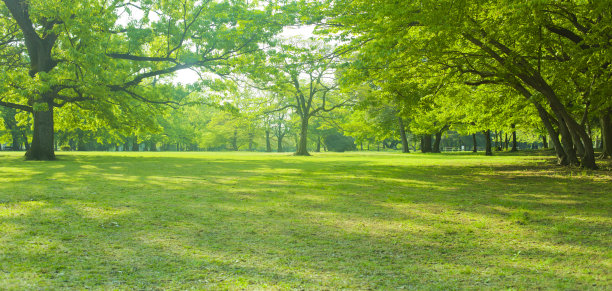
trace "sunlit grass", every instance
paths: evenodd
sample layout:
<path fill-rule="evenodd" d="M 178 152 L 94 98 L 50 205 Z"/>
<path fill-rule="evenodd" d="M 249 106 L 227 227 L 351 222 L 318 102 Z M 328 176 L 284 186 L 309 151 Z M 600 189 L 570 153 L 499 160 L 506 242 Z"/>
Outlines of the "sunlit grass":
<path fill-rule="evenodd" d="M 604 290 L 612 288 L 612 176 L 611 172 L 554 167 L 547 156 L 485 156 L 468 154 L 441 154 L 437 155 L 378 153 L 317 154 L 312 157 L 296 157 L 285 154 L 244 153 L 62 153 L 56 162 L 25 162 L 19 153 L 0 153 L 0 289 L 218 289 L 527 289 Z"/>

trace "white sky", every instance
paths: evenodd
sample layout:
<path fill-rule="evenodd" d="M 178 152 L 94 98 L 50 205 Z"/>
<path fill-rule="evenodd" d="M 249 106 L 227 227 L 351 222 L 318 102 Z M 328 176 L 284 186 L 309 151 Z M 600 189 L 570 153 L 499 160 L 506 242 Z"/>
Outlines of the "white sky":
<path fill-rule="evenodd" d="M 283 32 L 278 36 L 283 39 L 293 38 L 302 39 L 306 39 L 313 36 L 314 26 L 302 26 L 300 27 L 288 27 L 283 30 Z M 175 79 L 175 83 L 186 84 L 193 84 L 199 80 L 198 74 L 191 70 L 186 69 L 184 70 L 177 71 Z"/>

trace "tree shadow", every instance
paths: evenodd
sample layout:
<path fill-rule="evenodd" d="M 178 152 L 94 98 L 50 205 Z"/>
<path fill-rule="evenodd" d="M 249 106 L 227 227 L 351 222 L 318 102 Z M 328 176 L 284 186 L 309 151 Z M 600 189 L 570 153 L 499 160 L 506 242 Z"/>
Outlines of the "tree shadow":
<path fill-rule="evenodd" d="M 285 289 L 388 289 L 428 287 L 434 289 L 481 288 L 539 288 L 545 279 L 549 288 L 561 286 L 582 289 L 610 285 L 606 269 L 609 263 L 611 217 L 609 212 L 611 185 L 605 173 L 569 176 L 539 164 L 521 165 L 481 165 L 476 162 L 462 166 L 435 165 L 436 157 L 426 165 L 413 165 L 410 156 L 375 162 L 356 157 L 312 160 L 270 155 L 252 157 L 206 155 L 193 157 L 148 157 L 67 156 L 54 163 L 25 163 L 18 161 L 2 164 L 0 179 L 12 179 L 0 185 L 0 223 L 3 227 L 1 271 L 0 282 L 12 282 L 7 277 L 28 278 L 38 286 L 81 288 L 84 281 L 96 288 L 174 289 L 199 288 L 247 288 L 255 286 Z M 567 265 L 576 266 L 574 273 L 568 273 Z"/>

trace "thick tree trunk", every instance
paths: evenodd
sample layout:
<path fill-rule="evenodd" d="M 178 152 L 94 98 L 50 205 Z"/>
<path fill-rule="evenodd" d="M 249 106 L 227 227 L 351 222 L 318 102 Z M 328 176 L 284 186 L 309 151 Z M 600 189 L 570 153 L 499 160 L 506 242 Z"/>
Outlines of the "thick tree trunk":
<path fill-rule="evenodd" d="M 549 148 L 549 146 L 548 142 L 547 137 L 546 135 L 542 135 L 542 140 L 543 148 L 545 148 L 545 149 Z"/>
<path fill-rule="evenodd" d="M 27 160 L 55 160 L 54 147 L 54 131 L 53 108 L 50 104 L 48 110 L 44 111 L 34 111 L 33 116 L 34 122 L 32 142 L 30 148 L 26 153 L 25 156 Z"/>
<path fill-rule="evenodd" d="M 435 133 L 435 140 L 433 146 L 432 152 L 435 153 L 440 153 L 440 145 L 441 141 L 442 131 Z"/>
<path fill-rule="evenodd" d="M 398 117 L 398 125 L 401 138 L 402 146 L 402 152 L 405 153 L 409 153 L 408 141 L 407 138 L 403 121 L 404 120 L 400 117 Z"/>
<path fill-rule="evenodd" d="M 284 151 L 282 144 L 283 136 L 279 136 L 277 139 L 277 152 L 279 152 L 279 153 Z"/>
<path fill-rule="evenodd" d="M 295 155 L 300 156 L 310 156 L 307 149 L 308 126 L 308 121 L 309 123 L 308 117 L 304 116 L 301 119 L 300 133 L 299 137 L 297 150 L 295 154 Z"/>
<path fill-rule="evenodd" d="M 584 127 L 580 126 L 570 115 L 565 107 L 557 97 L 556 93 L 554 91 L 545 81 L 541 80 L 534 88 L 541 92 L 546 97 L 553 112 L 557 117 L 560 124 L 563 123 L 563 127 L 568 131 L 560 130 L 562 137 L 566 135 L 571 138 L 576 150 L 581 157 L 581 166 L 590 169 L 596 169 L 598 168 L 595 162 L 595 156 L 591 138 L 587 133 Z M 573 147 L 566 147 L 566 153 L 573 152 Z M 569 162 L 573 164 L 571 155 L 567 155 L 571 157 Z"/>
<path fill-rule="evenodd" d="M 551 122 L 545 109 L 538 103 L 534 103 L 534 104 L 543 123 L 553 144 L 558 160 L 558 164 L 564 166 L 569 164 L 569 160 L 567 155 L 563 148 L 559 139 L 559 134 L 554 128 Z"/>
<path fill-rule="evenodd" d="M 600 116 L 600 120 L 602 136 L 602 153 L 600 158 L 604 159 L 612 157 L 612 110 L 608 110 Z"/>
<path fill-rule="evenodd" d="M 472 134 L 473 143 L 473 147 L 472 152 L 476 153 L 477 151 L 477 143 L 476 134 L 474 134 L 476 133 Z"/>
<path fill-rule="evenodd" d="M 489 130 L 485 130 L 487 131 L 484 131 L 486 145 L 485 143 L 485 155 L 490 156 L 494 155 L 493 154 L 492 150 L 491 131 Z"/>
<path fill-rule="evenodd" d="M 270 130 L 267 130 L 265 131 L 266 135 L 266 152 L 272 152 L 272 150 L 270 140 Z"/>
<path fill-rule="evenodd" d="M 577 157 L 573 142 L 565 123 L 559 119 L 557 123 L 561 137 L 561 142 L 564 151 L 567 156 L 569 164 L 575 166 L 579 166 L 580 164 Z"/>
<path fill-rule="evenodd" d="M 421 140 L 421 152 L 424 153 L 431 153 L 432 151 L 432 137 L 429 133 L 428 135 L 422 135 Z"/>

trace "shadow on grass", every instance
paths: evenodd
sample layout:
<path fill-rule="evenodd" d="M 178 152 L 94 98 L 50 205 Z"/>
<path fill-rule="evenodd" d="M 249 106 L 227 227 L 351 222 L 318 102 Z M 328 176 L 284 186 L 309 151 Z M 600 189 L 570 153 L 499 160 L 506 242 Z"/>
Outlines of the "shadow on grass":
<path fill-rule="evenodd" d="M 423 155 L 413 162 L 411 156 L 373 157 L 294 158 L 276 155 L 234 156 L 212 155 L 172 157 L 156 156 L 131 157 L 83 156 L 65 156 L 55 163 L 29 163 L 13 160 L 1 165 L 0 179 L 11 180 L 0 185 L 0 223 L 3 229 L 0 280 L 5 286 L 26 287 L 24 280 L 34 286 L 120 288 L 257 288 L 387 289 L 424 287 L 428 289 L 485 288 L 544 288 L 581 289 L 609 286 L 610 240 L 612 223 L 610 212 L 611 177 L 605 172 L 571 175 L 571 170 L 557 170 L 540 161 L 481 163 L 481 157 L 465 155 L 450 163 L 439 164 L 444 156 Z"/>

